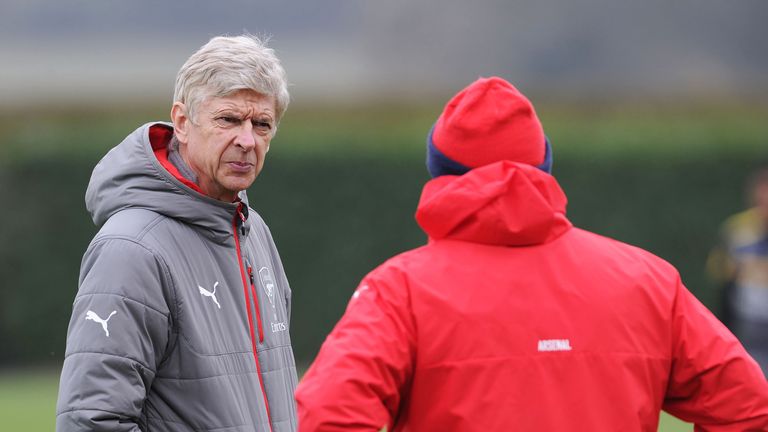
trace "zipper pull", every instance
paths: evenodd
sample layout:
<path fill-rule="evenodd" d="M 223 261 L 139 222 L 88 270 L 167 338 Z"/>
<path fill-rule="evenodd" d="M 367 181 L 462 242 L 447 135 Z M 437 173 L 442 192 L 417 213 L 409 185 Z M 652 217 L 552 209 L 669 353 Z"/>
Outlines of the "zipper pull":
<path fill-rule="evenodd" d="M 247 268 L 249 278 L 251 286 L 252 285 L 254 285 L 254 281 L 253 270 L 251 266 L 249 265 Z"/>
<path fill-rule="evenodd" d="M 237 208 L 237 214 L 239 217 L 241 222 L 240 223 L 240 227 L 241 233 L 244 237 L 246 233 L 245 227 L 246 217 L 243 213 L 243 206 L 242 202 L 239 202 Z"/>

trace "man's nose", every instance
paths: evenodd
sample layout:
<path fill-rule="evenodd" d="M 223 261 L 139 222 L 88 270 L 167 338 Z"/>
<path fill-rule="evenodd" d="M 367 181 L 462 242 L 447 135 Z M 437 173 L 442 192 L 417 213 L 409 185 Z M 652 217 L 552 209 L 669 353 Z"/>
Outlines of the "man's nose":
<path fill-rule="evenodd" d="M 241 147 L 245 150 L 250 150 L 256 146 L 256 141 L 254 128 L 253 124 L 249 121 L 243 121 L 242 125 L 239 129 L 236 137 L 235 138 L 235 144 Z"/>

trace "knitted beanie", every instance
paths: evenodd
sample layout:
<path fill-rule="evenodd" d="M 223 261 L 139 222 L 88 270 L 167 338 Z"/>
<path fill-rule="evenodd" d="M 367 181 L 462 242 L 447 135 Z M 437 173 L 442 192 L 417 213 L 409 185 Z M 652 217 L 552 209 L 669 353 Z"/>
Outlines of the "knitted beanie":
<path fill-rule="evenodd" d="M 503 160 L 508 160 L 532 165 L 551 173 L 552 160 L 551 147 L 544 134 L 542 126 L 530 101 L 511 84 L 500 77 L 479 78 L 460 92 L 449 101 L 427 137 L 427 168 L 433 178 L 442 175 L 461 175 L 472 169 Z"/>

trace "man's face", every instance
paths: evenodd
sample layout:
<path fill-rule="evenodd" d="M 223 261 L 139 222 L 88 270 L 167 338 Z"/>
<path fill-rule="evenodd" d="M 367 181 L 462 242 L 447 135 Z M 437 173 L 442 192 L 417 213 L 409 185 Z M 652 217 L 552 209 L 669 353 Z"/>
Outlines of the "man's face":
<path fill-rule="evenodd" d="M 250 90 L 241 90 L 227 96 L 205 98 L 197 107 L 194 120 L 188 117 L 186 106 L 177 102 L 171 111 L 176 135 L 180 143 L 179 150 L 183 159 L 198 176 L 197 182 L 202 191 L 208 196 L 222 201 L 231 202 L 235 200 L 239 191 L 247 189 L 253 182 L 263 167 L 267 151 L 276 126 L 274 97 L 260 94 Z"/>

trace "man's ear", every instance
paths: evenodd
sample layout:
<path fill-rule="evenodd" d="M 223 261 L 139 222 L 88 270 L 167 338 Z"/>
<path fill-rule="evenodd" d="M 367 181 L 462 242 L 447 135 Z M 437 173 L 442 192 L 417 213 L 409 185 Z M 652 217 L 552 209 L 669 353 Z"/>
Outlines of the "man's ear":
<path fill-rule="evenodd" d="M 177 101 L 173 105 L 171 111 L 171 117 L 174 128 L 174 134 L 180 143 L 186 144 L 189 128 L 191 121 L 187 114 L 186 106 L 182 103 Z"/>

